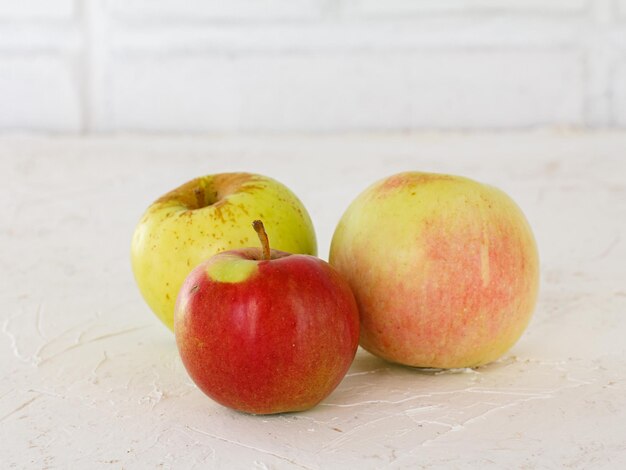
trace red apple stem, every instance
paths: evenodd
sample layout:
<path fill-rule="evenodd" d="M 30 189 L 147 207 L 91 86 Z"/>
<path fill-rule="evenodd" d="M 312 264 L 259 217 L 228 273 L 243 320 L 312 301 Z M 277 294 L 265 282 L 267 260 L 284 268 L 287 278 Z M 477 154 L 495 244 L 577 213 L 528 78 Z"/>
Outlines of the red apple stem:
<path fill-rule="evenodd" d="M 258 236 L 261 243 L 262 250 L 263 254 L 263 260 L 271 260 L 271 253 L 270 249 L 269 240 L 262 221 L 260 220 L 255 220 L 252 225 Z"/>

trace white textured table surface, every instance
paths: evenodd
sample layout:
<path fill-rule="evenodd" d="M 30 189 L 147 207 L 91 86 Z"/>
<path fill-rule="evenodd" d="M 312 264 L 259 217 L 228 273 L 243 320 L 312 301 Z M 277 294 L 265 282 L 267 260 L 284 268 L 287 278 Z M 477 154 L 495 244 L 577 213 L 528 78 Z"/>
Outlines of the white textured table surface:
<path fill-rule="evenodd" d="M 247 468 L 605 468 L 626 468 L 626 134 L 610 133 L 585 134 L 540 132 L 526 134 L 381 136 L 164 138 L 160 137 L 42 138 L 0 137 L 0 468 Z M 178 357 L 172 334 L 151 314 L 136 289 L 129 266 L 129 242 L 134 225 L 150 201 L 195 175 L 243 169 L 271 175 L 295 190 L 308 208 L 316 225 L 321 257 L 326 258 L 333 228 L 349 201 L 374 180 L 407 168 L 461 174 L 501 187 L 519 203 L 534 229 L 542 257 L 542 285 L 535 317 L 519 343 L 497 363 L 475 370 L 449 372 L 423 371 L 391 365 L 361 351 L 340 387 L 318 407 L 305 413 L 260 417 L 239 414 L 213 403 L 191 383 Z"/>

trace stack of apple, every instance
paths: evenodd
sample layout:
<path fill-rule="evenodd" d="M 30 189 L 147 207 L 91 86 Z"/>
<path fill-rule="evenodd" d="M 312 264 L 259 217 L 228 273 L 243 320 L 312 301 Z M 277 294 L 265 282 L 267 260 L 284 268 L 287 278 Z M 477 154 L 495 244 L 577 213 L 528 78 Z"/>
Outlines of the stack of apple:
<path fill-rule="evenodd" d="M 166 194 L 149 207 L 137 227 L 132 242 L 132 266 L 138 284 L 147 304 L 174 333 L 183 364 L 198 387 L 219 403 L 244 412 L 262 414 L 305 410 L 317 404 L 333 391 L 345 375 L 359 346 L 388 361 L 415 367 L 457 368 L 478 366 L 493 361 L 510 348 L 522 334 L 534 309 L 538 287 L 538 255 L 532 232 L 522 212 L 506 194 L 489 186 L 456 176 L 411 172 L 391 176 L 368 187 L 348 208 L 337 226 L 331 245 L 329 264 L 316 257 L 316 239 L 310 217 L 298 198 L 287 187 L 265 176 L 242 173 L 219 174 L 195 179 Z"/>

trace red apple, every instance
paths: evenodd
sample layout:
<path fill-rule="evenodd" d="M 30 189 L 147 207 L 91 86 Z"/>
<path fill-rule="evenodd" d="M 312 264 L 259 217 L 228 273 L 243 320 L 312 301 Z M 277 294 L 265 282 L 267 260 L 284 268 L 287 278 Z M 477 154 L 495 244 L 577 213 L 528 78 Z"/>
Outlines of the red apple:
<path fill-rule="evenodd" d="M 177 299 L 174 322 L 176 340 L 183 363 L 192 379 L 204 393 L 221 404 L 246 413 L 266 414 L 304 410 L 313 407 L 333 391 L 347 372 L 356 352 L 359 336 L 359 322 L 356 302 L 348 284 L 328 263 L 310 255 L 296 255 L 270 249 L 262 224 L 254 223 L 263 243 L 263 249 L 247 248 L 219 253 L 196 267 L 185 280 Z"/>

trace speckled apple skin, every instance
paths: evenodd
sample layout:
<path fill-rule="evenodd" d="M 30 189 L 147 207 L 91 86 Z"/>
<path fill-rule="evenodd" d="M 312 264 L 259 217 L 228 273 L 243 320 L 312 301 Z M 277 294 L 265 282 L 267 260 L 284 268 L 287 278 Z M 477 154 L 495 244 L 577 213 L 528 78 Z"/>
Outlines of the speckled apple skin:
<path fill-rule="evenodd" d="M 267 414 L 306 410 L 316 405 L 333 391 L 347 372 L 358 347 L 359 323 L 356 302 L 348 284 L 328 263 L 311 256 L 274 252 L 272 261 L 258 261 L 258 269 L 252 270 L 248 278 L 239 282 L 218 282 L 207 274 L 212 263 L 233 255 L 251 259 L 260 257 L 259 250 L 248 249 L 218 254 L 192 271 L 183 285 L 178 297 L 175 318 L 175 335 L 181 358 L 190 376 L 202 391 L 222 405 L 251 414 Z"/>
<path fill-rule="evenodd" d="M 273 179 L 260 175 L 245 173 L 223 173 L 194 179 L 166 194 L 153 203 L 142 217 L 134 232 L 131 247 L 131 263 L 138 286 L 147 303 L 157 316 L 168 328 L 173 329 L 174 306 L 178 292 L 185 278 L 194 267 L 219 252 L 250 246 L 259 243 L 250 227 L 255 218 L 263 221 L 273 247 L 287 252 L 315 255 L 317 251 L 315 234 L 310 217 L 300 200 L 286 187 Z M 194 190 L 200 190 L 208 205 L 199 209 Z"/>
<path fill-rule="evenodd" d="M 539 262 L 536 244 L 527 220 L 514 202 L 500 190 L 462 177 L 414 172 L 406 172 L 381 180 L 364 191 L 348 208 L 337 226 L 331 245 L 330 262 L 349 282 L 357 299 L 361 321 L 361 345 L 370 352 L 393 362 L 419 367 L 456 368 L 477 366 L 496 360 L 517 341 L 529 322 L 536 303 L 539 281 Z"/>

